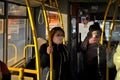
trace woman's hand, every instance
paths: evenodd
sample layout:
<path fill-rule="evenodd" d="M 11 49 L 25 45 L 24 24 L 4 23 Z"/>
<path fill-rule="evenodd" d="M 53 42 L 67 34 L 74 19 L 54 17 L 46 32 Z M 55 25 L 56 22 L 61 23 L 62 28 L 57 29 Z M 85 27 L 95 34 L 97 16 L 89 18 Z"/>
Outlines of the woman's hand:
<path fill-rule="evenodd" d="M 48 46 L 47 49 L 47 54 L 49 54 L 53 52 L 53 46 Z"/>

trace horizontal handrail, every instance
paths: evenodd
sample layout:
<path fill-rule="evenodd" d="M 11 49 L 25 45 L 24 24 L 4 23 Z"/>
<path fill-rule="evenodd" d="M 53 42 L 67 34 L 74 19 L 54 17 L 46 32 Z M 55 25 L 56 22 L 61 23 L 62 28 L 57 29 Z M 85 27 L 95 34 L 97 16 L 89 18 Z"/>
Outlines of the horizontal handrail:
<path fill-rule="evenodd" d="M 24 63 L 25 61 L 24 66 L 26 66 L 27 57 L 26 50 L 28 47 L 35 47 L 35 45 L 31 44 L 29 44 L 25 46 L 24 49 L 24 50 L 23 54 L 25 59 Z"/>
<path fill-rule="evenodd" d="M 23 69 L 23 72 L 28 73 L 37 74 L 37 72 L 38 71 L 29 69 L 19 68 L 8 67 L 9 70 L 12 71 L 20 72 L 21 70 L 22 69 Z"/>
<path fill-rule="evenodd" d="M 13 62 L 17 62 L 17 48 L 15 44 L 9 43 L 8 44 L 8 45 L 13 47 L 15 52 L 15 57 L 12 58 L 8 60 L 8 63 L 13 60 L 15 61 Z"/>

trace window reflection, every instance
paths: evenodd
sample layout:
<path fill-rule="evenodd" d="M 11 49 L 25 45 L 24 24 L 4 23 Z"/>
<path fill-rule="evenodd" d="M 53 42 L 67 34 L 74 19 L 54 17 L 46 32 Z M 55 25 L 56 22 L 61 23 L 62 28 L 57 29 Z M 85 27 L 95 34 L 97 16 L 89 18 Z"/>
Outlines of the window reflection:
<path fill-rule="evenodd" d="M 2 19 L 0 19 L 0 60 L 3 60 L 3 28 L 4 20 Z"/>
<path fill-rule="evenodd" d="M 0 15 L 4 15 L 4 3 L 2 2 L 0 2 Z"/>
<path fill-rule="evenodd" d="M 8 15 L 12 15 L 21 16 L 26 16 L 26 7 L 24 6 L 19 6 L 15 4 L 10 4 L 9 2 L 8 7 Z"/>
<path fill-rule="evenodd" d="M 15 57 L 15 55 L 17 52 L 17 60 L 16 61 L 20 60 L 23 56 L 23 49 L 25 45 L 25 33 L 26 19 L 8 19 L 8 60 L 13 59 L 11 58 Z M 14 63 L 12 62 L 16 60 L 14 60 L 9 62 L 8 61 L 8 65 L 10 65 Z M 16 49 L 16 52 L 15 51 Z"/>

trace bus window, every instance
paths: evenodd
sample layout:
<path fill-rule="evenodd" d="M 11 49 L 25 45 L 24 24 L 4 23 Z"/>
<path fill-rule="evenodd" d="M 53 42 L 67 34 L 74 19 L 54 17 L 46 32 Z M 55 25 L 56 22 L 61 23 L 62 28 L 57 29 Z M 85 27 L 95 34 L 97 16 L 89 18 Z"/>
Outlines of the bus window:
<path fill-rule="evenodd" d="M 2 2 L 0 2 L 0 15 L 4 15 L 4 3 Z"/>
<path fill-rule="evenodd" d="M 8 65 L 13 64 L 13 61 L 15 61 L 15 62 L 19 60 L 23 57 L 23 49 L 25 45 L 25 35 L 26 23 L 26 19 L 8 19 L 8 58 L 9 62 L 8 60 Z M 13 58 L 13 57 L 17 57 L 16 58 L 16 60 L 13 59 L 14 60 L 9 60 Z M 16 52 L 14 51 L 17 50 Z M 16 56 L 14 55 L 16 54 Z"/>
<path fill-rule="evenodd" d="M 26 7 L 24 6 L 17 6 L 19 5 L 9 3 L 8 6 L 8 15 L 21 16 L 26 16 Z"/>
<path fill-rule="evenodd" d="M 3 32 L 4 20 L 2 19 L 0 19 L 0 60 L 3 61 Z"/>

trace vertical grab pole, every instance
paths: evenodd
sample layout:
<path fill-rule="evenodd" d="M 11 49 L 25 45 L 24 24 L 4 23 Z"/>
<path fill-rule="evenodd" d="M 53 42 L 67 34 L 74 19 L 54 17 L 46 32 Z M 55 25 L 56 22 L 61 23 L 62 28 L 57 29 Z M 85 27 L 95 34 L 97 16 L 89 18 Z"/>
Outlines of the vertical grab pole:
<path fill-rule="evenodd" d="M 52 46 L 51 38 L 51 34 L 49 30 L 48 15 L 47 17 L 45 6 L 44 3 L 44 1 L 42 0 L 42 7 L 45 20 L 47 30 L 48 34 L 48 38 L 49 46 Z M 53 55 L 54 54 L 50 53 L 50 80 L 53 80 Z"/>
<path fill-rule="evenodd" d="M 108 3 L 106 11 L 104 16 L 104 20 L 102 24 L 102 32 L 100 40 L 100 44 L 103 45 L 103 42 L 105 29 L 106 18 L 108 14 L 109 9 L 112 2 L 112 0 L 109 0 L 109 3 Z M 109 80 L 109 71 L 106 63 L 106 80 Z"/>
<path fill-rule="evenodd" d="M 113 16 L 112 23 L 110 27 L 110 32 L 108 41 L 108 45 L 107 48 L 110 49 L 111 44 L 112 32 L 114 28 L 115 22 L 114 21 L 117 15 L 118 11 L 117 8 L 118 10 L 119 3 L 120 2 L 118 2 L 115 8 L 114 15 Z M 107 71 L 106 80 L 109 80 L 109 71 L 108 67 L 106 67 Z M 107 57 L 107 62 L 108 60 L 108 56 Z M 108 55 L 110 54 L 106 54 Z"/>
<path fill-rule="evenodd" d="M 102 24 L 102 32 L 100 40 L 100 44 L 103 44 L 104 34 L 105 30 L 105 26 L 106 18 L 108 14 L 109 9 L 112 2 L 113 1 L 109 0 L 109 2 L 106 9 L 104 17 L 104 20 Z"/>
<path fill-rule="evenodd" d="M 36 60 L 36 64 L 37 76 L 37 80 L 40 80 L 41 79 L 41 75 L 40 72 L 41 74 L 40 67 L 40 58 L 38 50 L 37 37 L 36 33 L 35 26 L 33 18 L 33 16 L 30 6 L 29 0 L 26 0 L 26 2 L 28 13 L 30 20 L 31 26 L 33 37 L 33 39 L 35 47 L 35 52 Z"/>
<path fill-rule="evenodd" d="M 62 17 L 61 13 L 59 9 L 58 2 L 58 0 L 55 0 L 55 2 L 58 12 L 58 14 L 60 21 L 61 26 L 64 31 L 64 27 Z M 65 37 L 63 40 L 63 44 L 65 44 Z"/>
<path fill-rule="evenodd" d="M 110 31 L 108 43 L 108 48 L 110 48 L 112 35 L 113 28 L 114 30 L 115 21 L 114 21 L 117 16 L 118 12 L 118 9 L 120 1 L 119 1 L 116 6 L 115 9 L 112 21 L 112 23 L 110 27 Z"/>
<path fill-rule="evenodd" d="M 116 21 L 114 21 L 117 16 L 118 12 L 118 9 L 120 1 L 119 1 L 116 6 L 115 9 L 113 17 L 111 26 L 110 27 L 110 34 L 109 35 L 108 46 L 107 46 L 109 50 L 111 45 L 112 32 L 114 28 L 115 22 Z M 109 55 L 109 54 L 108 53 L 108 55 Z M 108 60 L 108 59 L 107 58 L 107 60 Z"/>

